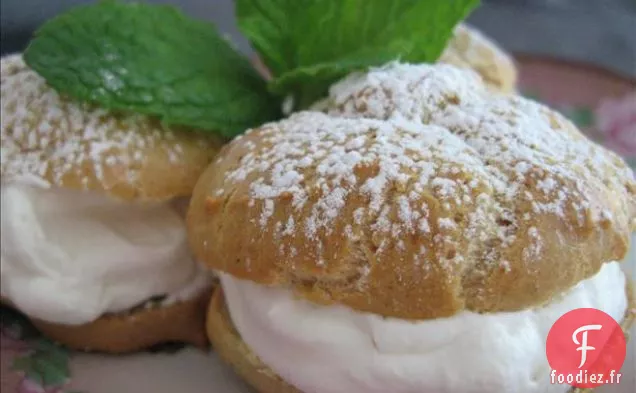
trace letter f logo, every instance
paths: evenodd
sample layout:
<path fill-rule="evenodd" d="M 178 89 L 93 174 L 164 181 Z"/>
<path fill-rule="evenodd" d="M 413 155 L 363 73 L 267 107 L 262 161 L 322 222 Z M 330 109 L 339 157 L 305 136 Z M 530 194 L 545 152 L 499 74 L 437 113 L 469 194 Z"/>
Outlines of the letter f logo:
<path fill-rule="evenodd" d="M 587 358 L 587 352 L 597 348 L 588 345 L 588 332 L 591 330 L 601 330 L 603 325 L 585 325 L 575 330 L 572 336 L 572 339 L 575 344 L 580 345 L 576 350 L 581 352 L 581 361 L 578 367 L 580 369 L 585 365 Z M 581 332 L 582 334 L 581 336 L 582 338 L 580 343 L 577 337 Z"/>

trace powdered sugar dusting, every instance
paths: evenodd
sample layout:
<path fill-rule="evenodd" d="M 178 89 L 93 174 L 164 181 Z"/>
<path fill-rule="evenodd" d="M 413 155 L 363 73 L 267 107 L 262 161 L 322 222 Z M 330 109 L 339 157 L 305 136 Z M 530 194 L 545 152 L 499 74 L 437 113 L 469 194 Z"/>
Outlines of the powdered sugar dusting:
<path fill-rule="evenodd" d="M 182 161 L 185 153 L 179 143 L 174 143 L 175 137 L 172 130 L 144 116 L 136 115 L 116 115 L 95 107 L 80 104 L 60 96 L 37 74 L 26 66 L 20 54 L 2 57 L 1 84 L 1 168 L 3 181 L 27 175 L 34 176 L 51 185 L 62 185 L 67 177 L 76 178 L 79 185 L 87 189 L 105 189 L 124 184 L 134 187 L 140 180 L 140 170 L 147 156 L 145 152 L 149 150 L 164 151 L 169 161 L 173 163 Z M 114 88 L 118 82 L 107 75 L 102 75 Z"/>
<path fill-rule="evenodd" d="M 366 223 L 376 234 L 383 234 L 376 251 L 381 252 L 391 244 L 404 251 L 406 244 L 399 238 L 408 233 L 430 234 L 433 226 L 445 235 L 436 240 L 441 243 L 453 243 L 453 232 L 458 225 L 449 217 L 441 217 L 437 222 L 430 222 L 429 203 L 421 196 L 432 193 L 451 207 L 460 204 L 473 205 L 479 188 L 487 190 L 490 174 L 482 168 L 481 160 L 470 147 L 447 130 L 437 126 L 412 123 L 404 124 L 368 119 L 348 119 L 329 116 L 318 112 L 302 112 L 280 122 L 266 125 L 258 130 L 262 147 L 243 156 L 238 166 L 226 174 L 226 182 L 234 183 L 252 179 L 249 183 L 250 199 L 262 201 L 259 224 L 265 229 L 269 225 L 274 205 L 282 199 L 294 199 L 296 208 L 309 212 L 285 226 L 301 231 L 307 238 L 317 240 L 321 234 L 331 234 L 334 229 L 333 222 L 343 216 L 350 198 L 365 197 L 369 204 L 348 212 L 355 227 L 364 227 Z M 392 199 L 390 195 L 394 189 L 404 190 L 405 194 Z M 346 236 L 351 236 L 356 231 L 350 225 L 344 228 Z M 462 178 L 471 178 L 471 184 L 464 184 Z"/>
<path fill-rule="evenodd" d="M 226 175 L 225 191 L 242 181 L 249 185 L 249 206 L 261 206 L 260 223 L 264 230 L 273 225 L 268 218 L 280 203 L 292 200 L 295 209 L 294 230 L 322 247 L 321 240 L 338 229 L 344 237 L 362 233 L 373 242 L 373 252 L 379 255 L 388 250 L 408 250 L 407 236 L 423 240 L 422 255 L 412 255 L 414 264 L 430 269 L 428 261 L 437 260 L 443 269 L 453 270 L 456 265 L 486 262 L 509 273 L 517 262 L 500 257 L 501 251 L 516 244 L 524 245 L 524 264 L 541 257 L 543 247 L 539 229 L 530 226 L 542 216 L 556 217 L 563 225 L 571 228 L 611 219 L 619 226 L 625 226 L 636 212 L 634 174 L 617 156 L 590 142 L 567 120 L 543 106 L 520 97 L 499 95 L 486 89 L 477 74 L 448 65 L 412 65 L 395 63 L 361 74 L 354 74 L 332 87 L 329 99 L 323 103 L 324 112 L 301 112 L 279 122 L 267 124 L 248 133 L 250 141 L 259 141 L 247 147 Z M 328 260 L 317 254 L 316 267 L 324 267 Z M 247 143 L 234 141 L 234 147 Z"/>
<path fill-rule="evenodd" d="M 408 121 L 439 125 L 461 139 L 481 157 L 486 170 L 492 175 L 491 183 L 500 202 L 511 202 L 520 197 L 531 202 L 535 213 L 548 213 L 563 217 L 566 210 L 572 208 L 596 218 L 610 214 L 609 209 L 590 205 L 587 195 L 601 191 L 605 193 L 608 200 L 615 201 L 608 208 L 626 207 L 634 204 L 624 190 L 629 183 L 633 186 L 633 172 L 612 153 L 590 142 L 568 121 L 558 114 L 541 105 L 521 97 L 498 95 L 487 90 L 476 74 L 447 65 L 411 65 L 397 63 L 373 70 L 367 74 L 354 74 L 332 87 L 326 112 L 338 116 L 373 118 L 401 122 Z M 442 184 L 437 178 L 431 184 L 438 184 L 442 195 L 454 194 L 452 183 Z"/>

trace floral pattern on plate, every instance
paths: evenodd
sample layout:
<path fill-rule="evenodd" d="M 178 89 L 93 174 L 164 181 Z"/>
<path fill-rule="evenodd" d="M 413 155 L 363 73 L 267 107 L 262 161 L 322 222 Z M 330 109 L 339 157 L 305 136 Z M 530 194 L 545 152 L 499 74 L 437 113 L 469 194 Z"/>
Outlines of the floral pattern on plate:
<path fill-rule="evenodd" d="M 10 361 L 10 367 L 13 372 L 21 374 L 16 389 L 16 393 L 80 393 L 78 392 L 64 389 L 70 379 L 69 365 L 70 355 L 68 350 L 40 336 L 26 319 L 14 311 L 3 307 L 0 329 L 0 350 L 2 354 L 4 367 L 5 355 Z"/>

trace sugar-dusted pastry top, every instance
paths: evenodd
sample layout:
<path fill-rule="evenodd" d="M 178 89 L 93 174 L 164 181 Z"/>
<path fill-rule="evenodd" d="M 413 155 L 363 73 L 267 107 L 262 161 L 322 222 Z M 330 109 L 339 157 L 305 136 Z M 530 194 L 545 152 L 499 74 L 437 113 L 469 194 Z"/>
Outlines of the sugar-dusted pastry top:
<path fill-rule="evenodd" d="M 513 92 L 516 86 L 517 78 L 517 70 L 512 57 L 486 36 L 468 25 L 461 24 L 456 27 L 454 34 L 440 58 L 439 62 L 475 70 L 483 79 L 489 88 L 503 92 Z"/>
<path fill-rule="evenodd" d="M 464 310 L 479 312 L 512 311 L 542 304 L 597 273 L 604 262 L 622 259 L 628 248 L 631 226 L 636 216 L 636 185 L 632 172 L 619 157 L 586 139 L 570 122 L 548 108 L 524 98 L 497 94 L 487 90 L 476 73 L 445 65 L 416 65 L 392 64 L 365 74 L 353 75 L 332 88 L 329 113 L 300 112 L 287 119 L 252 130 L 231 142 L 202 176 L 195 189 L 188 219 L 191 244 L 198 258 L 211 267 L 262 284 L 291 288 L 300 296 L 321 304 L 341 303 L 358 310 L 409 319 L 423 319 L 449 316 Z"/>
<path fill-rule="evenodd" d="M 161 200 L 190 194 L 198 177 L 219 150 L 222 142 L 215 137 L 167 127 L 155 120 L 141 115 L 115 114 L 88 105 L 80 104 L 60 96 L 37 74 L 26 66 L 21 55 L 11 55 L 1 59 L 1 174 L 3 182 L 18 179 L 25 179 L 46 185 L 103 192 L 125 200 Z"/>

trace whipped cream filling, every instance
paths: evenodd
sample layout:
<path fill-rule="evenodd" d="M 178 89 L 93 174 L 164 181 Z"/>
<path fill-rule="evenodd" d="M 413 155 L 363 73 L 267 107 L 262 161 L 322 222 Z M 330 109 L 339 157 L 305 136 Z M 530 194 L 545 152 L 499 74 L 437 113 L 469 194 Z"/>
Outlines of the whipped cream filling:
<path fill-rule="evenodd" d="M 183 300 L 209 285 L 209 277 L 200 271 L 189 252 L 184 219 L 173 204 L 167 203 L 144 205 L 115 200 L 100 194 L 56 188 L 44 188 L 31 182 L 3 182 L 1 188 L 1 294 L 26 314 L 49 322 L 74 325 L 91 322 L 106 313 L 125 311 L 154 297 L 167 295 L 167 303 Z"/>
<path fill-rule="evenodd" d="M 540 393 L 565 392 L 569 388 L 563 385 L 551 385 L 549 380 L 550 370 L 545 354 L 545 342 L 550 328 L 557 319 L 569 310 L 585 307 L 601 309 L 620 322 L 627 310 L 626 280 L 618 262 L 611 262 L 604 265 L 597 275 L 580 283 L 565 294 L 546 306 L 522 311 L 485 314 L 466 312 L 447 318 L 414 322 L 359 312 L 343 306 L 321 306 L 296 298 L 290 290 L 267 287 L 222 274 L 221 280 L 231 317 L 242 338 L 261 360 L 292 385 L 306 393 L 419 393 L 424 392 L 447 393 Z"/>

